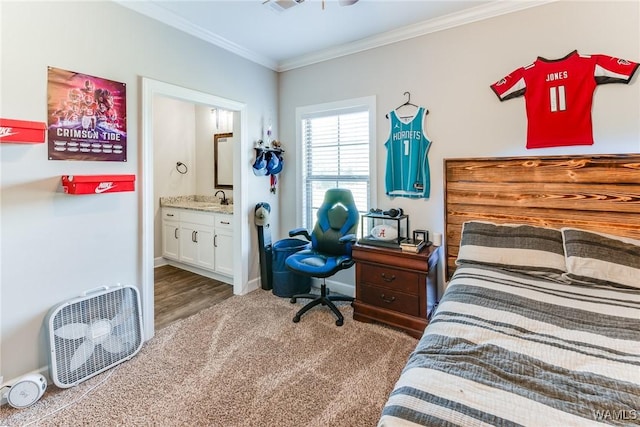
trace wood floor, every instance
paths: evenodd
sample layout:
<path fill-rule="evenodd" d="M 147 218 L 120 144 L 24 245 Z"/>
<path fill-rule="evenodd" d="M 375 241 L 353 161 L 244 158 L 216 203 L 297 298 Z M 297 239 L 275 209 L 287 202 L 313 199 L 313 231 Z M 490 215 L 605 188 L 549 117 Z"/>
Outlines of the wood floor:
<path fill-rule="evenodd" d="M 204 309 L 223 301 L 233 295 L 233 286 L 168 265 L 154 268 L 154 276 L 155 329 L 159 330 L 178 320 L 188 317 Z"/>

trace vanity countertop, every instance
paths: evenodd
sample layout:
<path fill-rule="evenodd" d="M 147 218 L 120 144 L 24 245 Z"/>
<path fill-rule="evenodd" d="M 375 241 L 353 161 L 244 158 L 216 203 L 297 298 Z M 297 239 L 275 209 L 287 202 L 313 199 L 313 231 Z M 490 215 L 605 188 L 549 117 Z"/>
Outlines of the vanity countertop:
<path fill-rule="evenodd" d="M 160 207 L 180 208 L 208 212 L 228 214 L 233 214 L 233 204 L 222 205 L 219 198 L 210 196 L 176 196 L 172 197 L 160 197 Z"/>

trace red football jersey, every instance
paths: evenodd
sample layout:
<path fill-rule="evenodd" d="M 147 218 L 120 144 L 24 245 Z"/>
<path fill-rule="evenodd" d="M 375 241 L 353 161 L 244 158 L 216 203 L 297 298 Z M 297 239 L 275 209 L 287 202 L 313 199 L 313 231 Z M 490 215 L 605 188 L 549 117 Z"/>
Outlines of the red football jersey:
<path fill-rule="evenodd" d="M 600 84 L 611 83 L 629 83 L 639 64 L 637 63 L 604 55 L 580 55 L 576 50 L 565 57 L 557 60 L 550 60 L 540 57 L 532 64 L 520 68 L 490 86 L 501 101 L 524 95 L 528 122 L 527 133 L 527 148 L 537 148 L 574 145 L 593 145 L 591 108 L 595 87 Z"/>

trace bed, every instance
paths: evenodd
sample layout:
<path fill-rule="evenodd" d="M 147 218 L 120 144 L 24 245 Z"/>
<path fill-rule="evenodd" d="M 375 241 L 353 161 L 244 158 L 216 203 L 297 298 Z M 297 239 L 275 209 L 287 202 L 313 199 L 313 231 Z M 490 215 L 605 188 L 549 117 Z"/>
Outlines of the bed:
<path fill-rule="evenodd" d="M 447 288 L 420 341 L 408 361 L 383 410 L 378 426 L 443 425 L 480 426 L 527 426 L 640 425 L 640 155 L 593 155 L 467 159 L 445 159 L 446 259 Z"/>

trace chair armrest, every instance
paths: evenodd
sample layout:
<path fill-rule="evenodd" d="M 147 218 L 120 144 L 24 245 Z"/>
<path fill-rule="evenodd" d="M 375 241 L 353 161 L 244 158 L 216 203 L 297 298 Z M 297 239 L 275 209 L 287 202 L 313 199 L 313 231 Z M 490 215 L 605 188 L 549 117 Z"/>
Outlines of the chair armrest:
<path fill-rule="evenodd" d="M 341 244 L 351 243 L 355 243 L 357 240 L 356 235 L 354 234 L 347 234 L 339 239 L 338 242 Z"/>
<path fill-rule="evenodd" d="M 307 229 L 303 228 L 295 228 L 297 229 L 290 230 L 289 233 L 289 237 L 299 236 L 303 236 L 304 237 L 309 241 L 313 240 L 312 239 Z"/>

